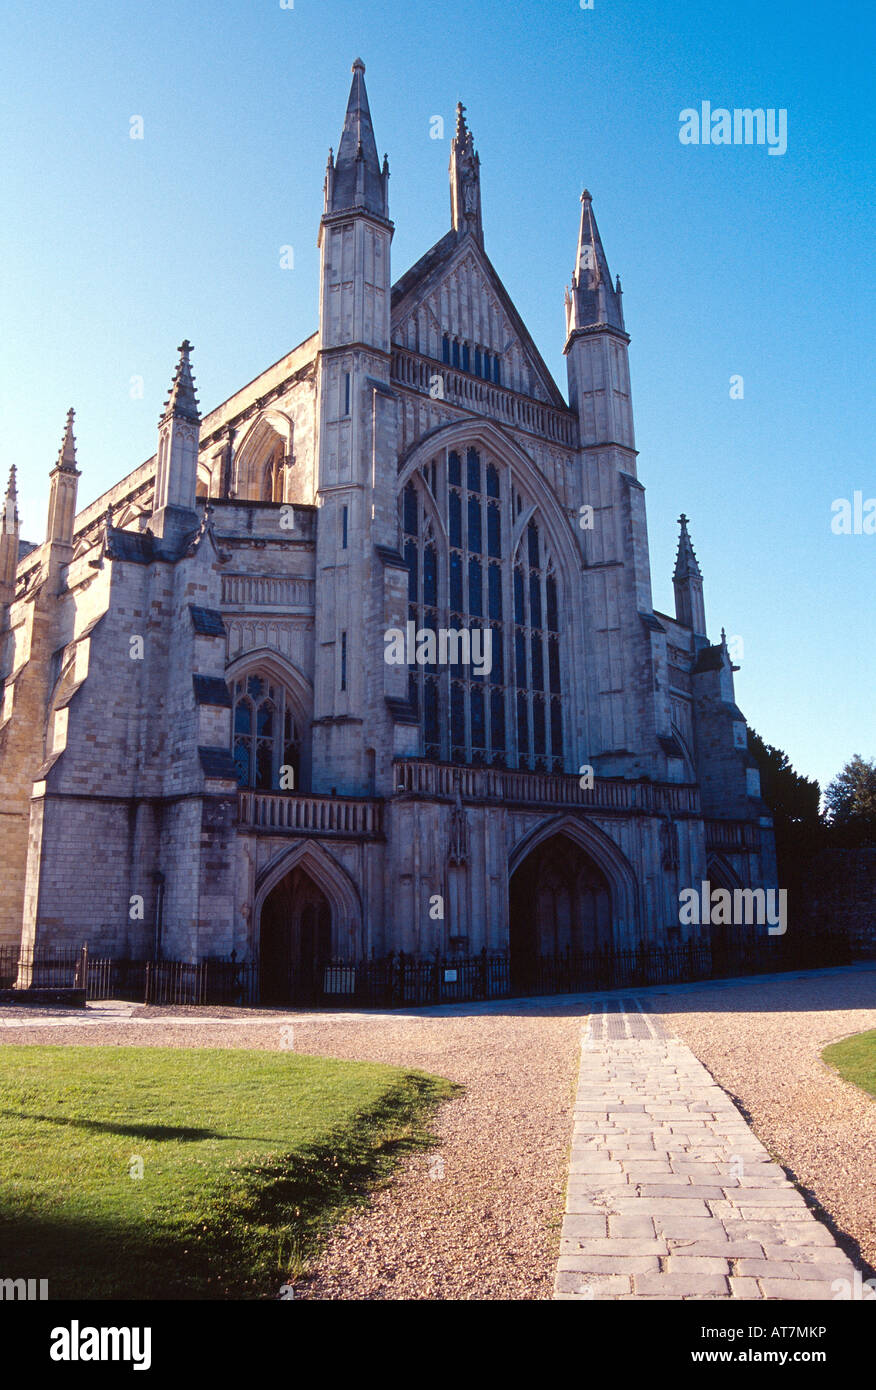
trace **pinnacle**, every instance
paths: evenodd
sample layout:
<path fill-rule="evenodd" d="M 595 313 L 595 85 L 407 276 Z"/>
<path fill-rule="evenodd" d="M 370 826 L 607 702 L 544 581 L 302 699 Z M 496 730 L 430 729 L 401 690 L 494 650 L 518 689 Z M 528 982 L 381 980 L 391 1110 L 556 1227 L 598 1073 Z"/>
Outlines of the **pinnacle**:
<path fill-rule="evenodd" d="M 2 524 L 0 528 L 4 533 L 16 533 L 18 522 L 17 505 L 16 471 L 14 463 L 10 468 L 9 479 L 2 514 Z"/>
<path fill-rule="evenodd" d="M 685 578 L 692 575 L 701 578 L 701 573 L 688 530 L 688 518 L 683 512 L 678 519 L 680 531 L 674 578 Z"/>
<path fill-rule="evenodd" d="M 457 119 L 454 137 L 451 144 L 450 167 L 452 227 L 460 238 L 470 234 L 483 246 L 483 231 L 481 217 L 479 169 L 480 161 L 475 146 L 473 134 L 466 121 L 466 108 L 460 100 L 456 106 Z"/>
<path fill-rule="evenodd" d="M 177 349 L 180 355 L 168 397 L 164 404 L 163 418 L 173 414 L 196 422 L 200 420 L 199 409 L 191 370 L 190 355 L 194 348 L 186 337 Z"/>
<path fill-rule="evenodd" d="M 619 281 L 613 284 L 593 209 L 591 192 L 585 188 L 580 196 L 581 207 L 577 248 L 577 259 L 572 281 L 572 312 L 569 325 L 572 330 L 593 326 L 604 326 L 624 331 L 624 325 Z"/>
<path fill-rule="evenodd" d="M 72 406 L 67 413 L 64 437 L 59 452 L 56 467 L 69 471 L 76 472 L 76 448 L 73 427 L 75 412 Z"/>
<path fill-rule="evenodd" d="M 344 125 L 335 161 L 329 211 L 336 211 L 356 207 L 363 207 L 382 216 L 386 215 L 385 183 L 382 177 L 370 112 L 364 77 L 365 65 L 358 57 L 352 67 L 353 76 L 346 111 Z"/>
<path fill-rule="evenodd" d="M 456 109 L 456 125 L 453 143 L 456 148 L 464 151 L 469 155 L 476 158 L 473 134 L 467 123 L 466 115 L 467 109 L 463 102 L 458 102 Z"/>

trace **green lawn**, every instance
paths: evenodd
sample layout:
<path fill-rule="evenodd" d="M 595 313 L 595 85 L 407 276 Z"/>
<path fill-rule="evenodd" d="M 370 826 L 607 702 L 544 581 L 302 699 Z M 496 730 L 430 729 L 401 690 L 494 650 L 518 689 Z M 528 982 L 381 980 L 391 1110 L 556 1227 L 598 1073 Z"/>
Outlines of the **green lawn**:
<path fill-rule="evenodd" d="M 300 1273 L 337 1217 L 388 1175 L 398 1157 L 434 1143 L 425 1126 L 434 1107 L 456 1089 L 449 1082 L 387 1066 L 274 1052 L 204 1049 L 3 1046 L 0 1050 L 0 1277 L 48 1278 L 50 1298 L 247 1298 L 276 1295 L 283 1281 Z"/>
<path fill-rule="evenodd" d="M 855 1084 L 876 1097 L 876 1030 L 871 1030 L 828 1046 L 822 1053 L 824 1060 L 838 1071 L 843 1078 Z"/>

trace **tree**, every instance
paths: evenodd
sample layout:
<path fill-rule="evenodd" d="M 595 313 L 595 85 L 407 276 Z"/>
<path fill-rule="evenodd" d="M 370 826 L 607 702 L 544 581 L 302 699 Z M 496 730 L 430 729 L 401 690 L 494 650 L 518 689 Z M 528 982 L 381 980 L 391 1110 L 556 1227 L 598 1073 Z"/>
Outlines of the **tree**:
<path fill-rule="evenodd" d="M 876 844 L 876 760 L 866 760 L 856 753 L 827 787 L 824 798 L 830 828 L 846 843 L 858 845 Z"/>
<path fill-rule="evenodd" d="M 748 748 L 757 763 L 760 773 L 762 798 L 772 812 L 778 836 L 780 827 L 795 825 L 815 829 L 822 824 L 819 808 L 820 788 L 818 781 L 808 779 L 795 772 L 787 755 L 781 750 L 765 743 L 753 729 L 748 730 Z"/>
<path fill-rule="evenodd" d="M 779 884 L 788 891 L 791 915 L 795 928 L 804 923 L 807 898 L 806 868 L 824 844 L 826 830 L 820 811 L 820 787 L 818 781 L 808 779 L 796 772 L 783 751 L 765 743 L 754 730 L 749 729 L 748 738 L 749 751 L 757 763 L 760 773 L 762 798 L 772 813 L 774 828 L 778 877 Z"/>

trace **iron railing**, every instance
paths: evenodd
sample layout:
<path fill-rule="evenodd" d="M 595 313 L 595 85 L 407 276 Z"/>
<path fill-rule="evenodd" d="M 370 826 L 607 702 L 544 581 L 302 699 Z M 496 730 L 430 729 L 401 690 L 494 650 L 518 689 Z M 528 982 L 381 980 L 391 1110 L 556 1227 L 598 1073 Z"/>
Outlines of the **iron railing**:
<path fill-rule="evenodd" d="M 364 960 L 332 959 L 278 969 L 275 960 L 263 973 L 258 958 L 246 960 L 209 958 L 194 962 L 91 957 L 85 948 L 40 948 L 36 951 L 0 944 L 0 988 L 81 988 L 84 980 L 89 1000 L 121 999 L 162 1006 L 205 1005 L 342 1008 L 387 1008 L 470 1002 L 520 996 L 574 994 L 850 964 L 854 954 L 848 939 L 839 935 L 771 937 L 751 934 L 723 940 L 713 938 L 670 945 L 647 944 L 628 949 L 521 956 L 501 952 L 423 957 L 401 952 Z"/>
<path fill-rule="evenodd" d="M 0 947 L 0 989 L 81 989 L 85 983 L 88 965 L 87 947 L 24 947 L 2 943 Z"/>
<path fill-rule="evenodd" d="M 259 1003 L 259 970 L 257 961 L 237 961 L 233 955 L 230 960 L 218 959 L 205 959 L 195 963 L 172 961 L 148 961 L 144 963 L 144 1003 L 158 1005 L 202 1005 L 213 1004 L 246 1006 Z"/>

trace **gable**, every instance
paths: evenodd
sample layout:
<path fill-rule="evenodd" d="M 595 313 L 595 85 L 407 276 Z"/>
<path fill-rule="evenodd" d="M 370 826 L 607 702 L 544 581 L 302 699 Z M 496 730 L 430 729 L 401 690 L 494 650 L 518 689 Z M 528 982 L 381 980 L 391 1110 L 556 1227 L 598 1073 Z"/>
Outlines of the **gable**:
<path fill-rule="evenodd" d="M 490 380 L 495 380 L 493 364 L 498 355 L 501 386 L 564 409 L 566 403 L 491 262 L 473 237 L 448 233 L 397 282 L 392 291 L 392 343 L 439 362 L 443 360 L 445 338 L 468 348 L 470 373 L 476 374 L 476 353 L 484 376 L 483 353 L 490 354 Z"/>

